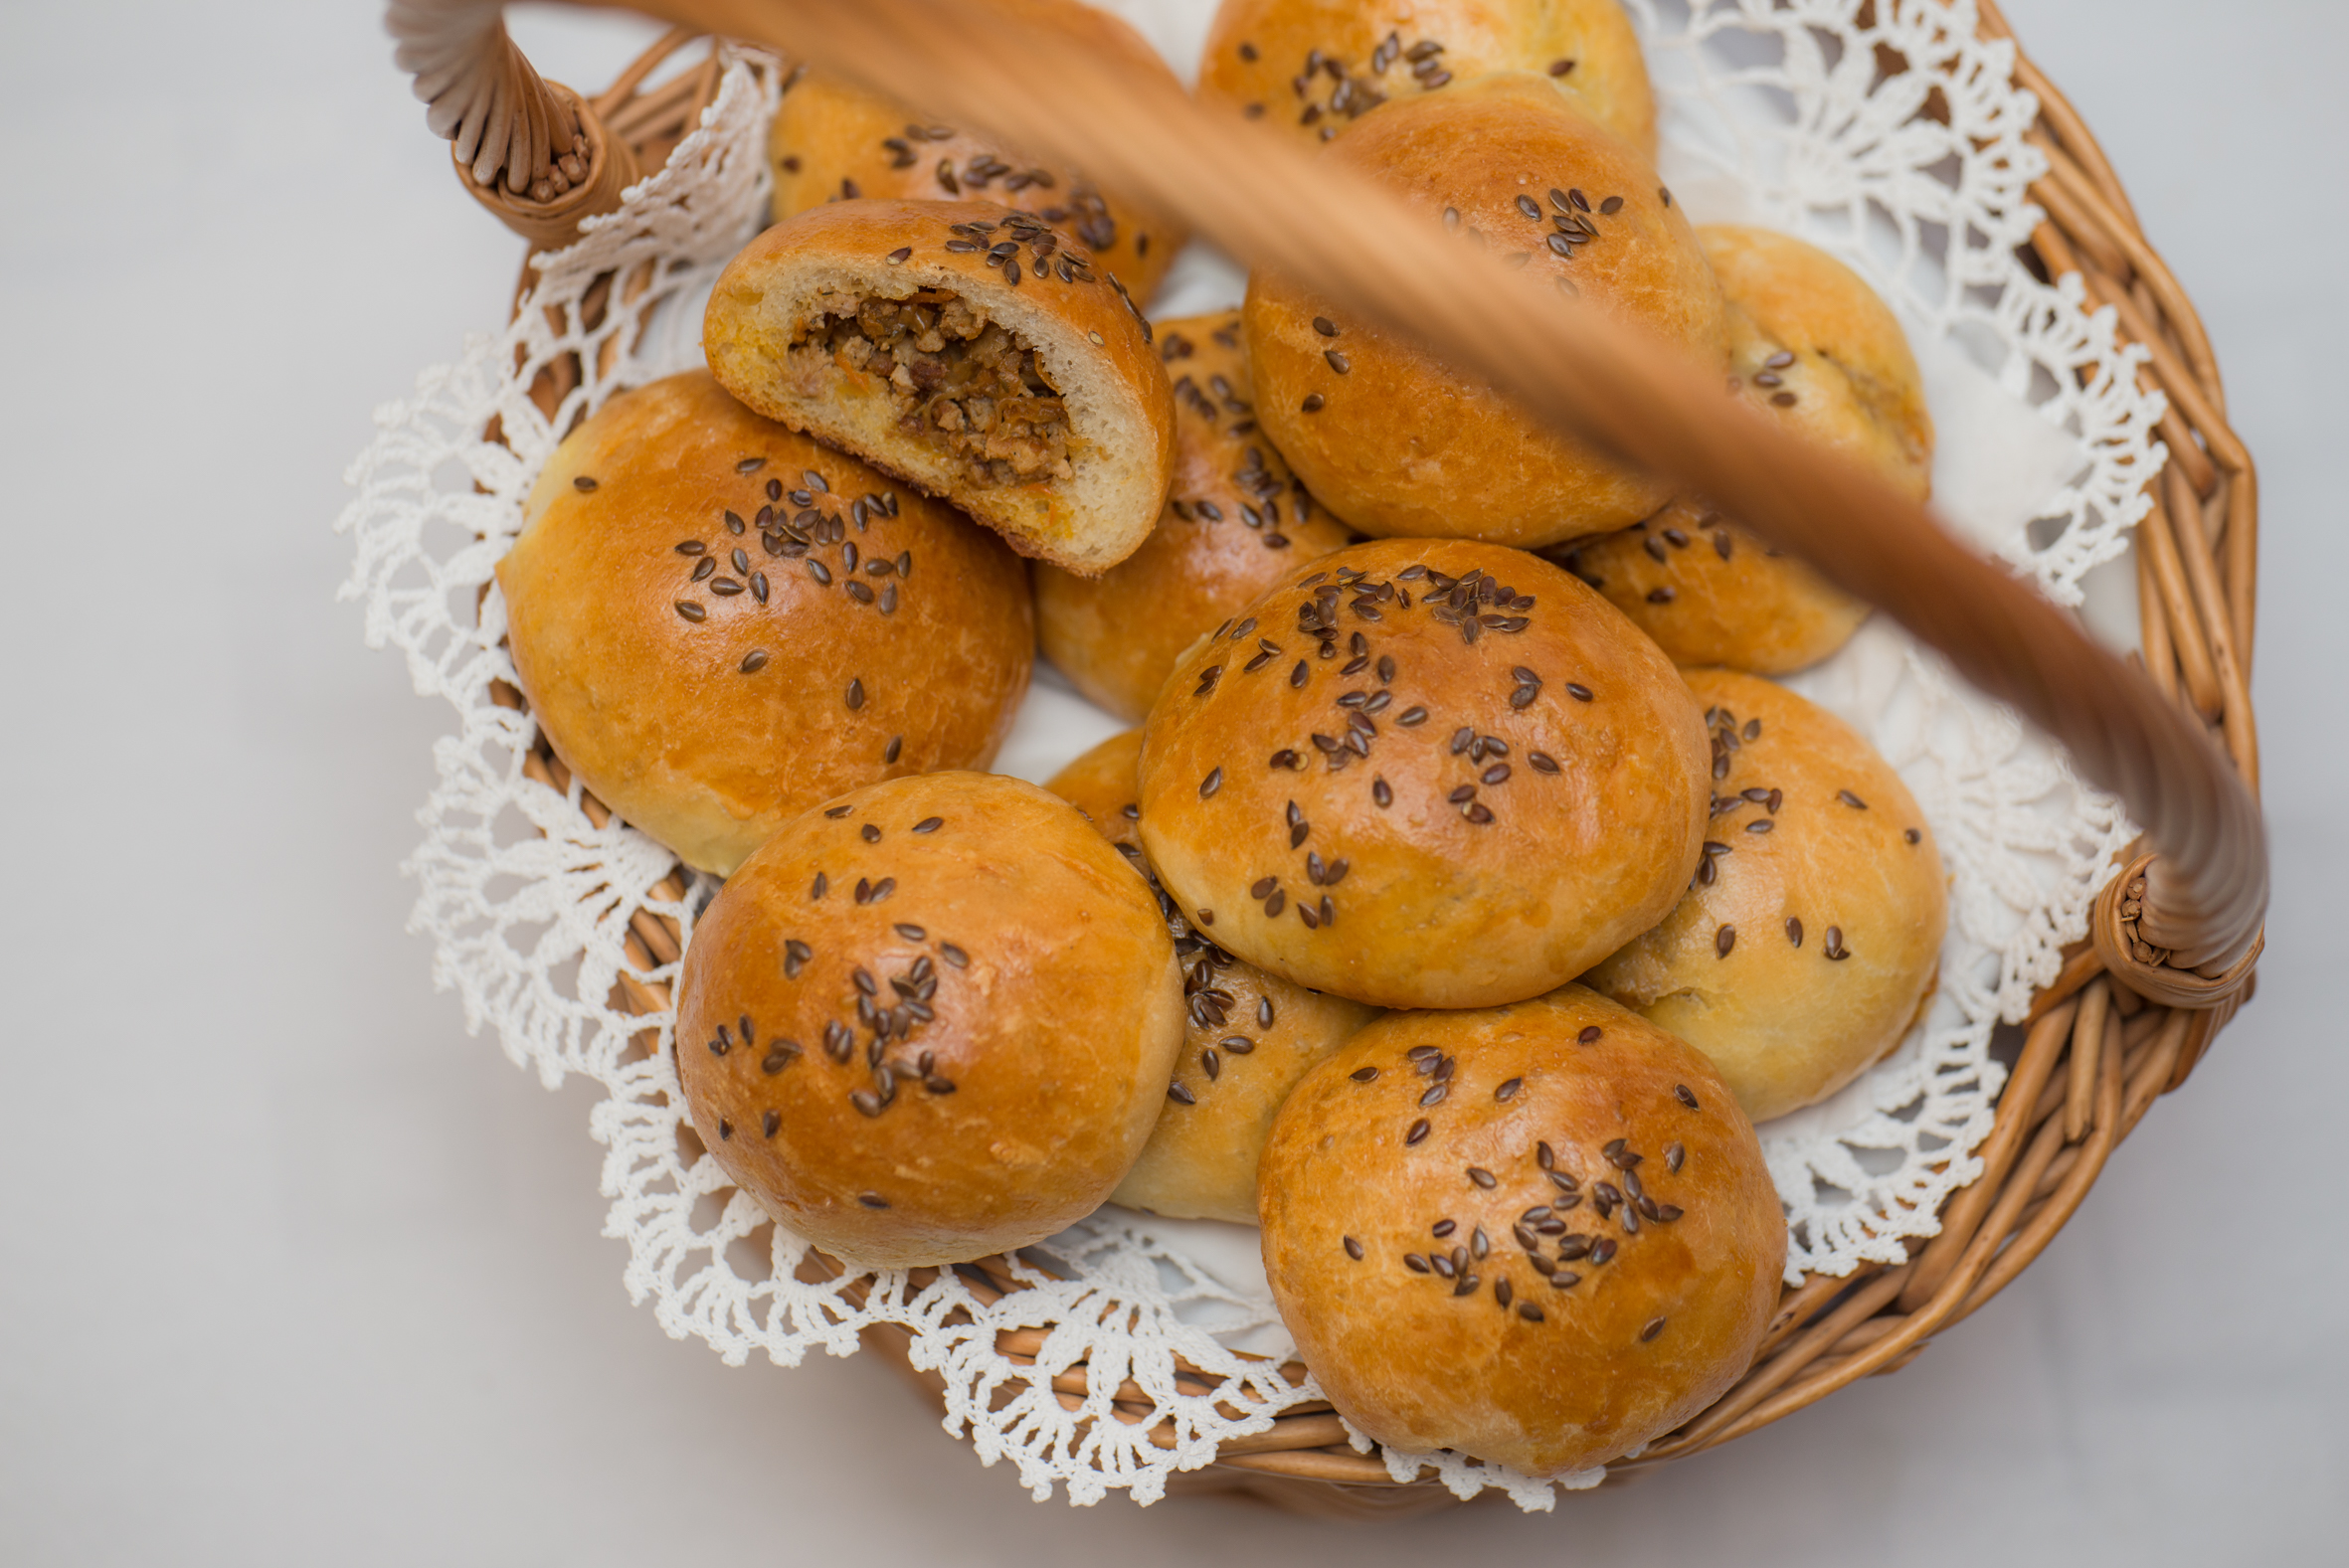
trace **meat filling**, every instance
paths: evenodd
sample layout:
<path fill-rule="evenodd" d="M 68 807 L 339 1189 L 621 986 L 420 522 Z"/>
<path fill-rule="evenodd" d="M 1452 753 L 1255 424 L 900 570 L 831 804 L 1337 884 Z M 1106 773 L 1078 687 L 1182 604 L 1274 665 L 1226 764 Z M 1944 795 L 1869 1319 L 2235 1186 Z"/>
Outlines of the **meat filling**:
<path fill-rule="evenodd" d="M 1069 455 L 1069 428 L 1064 401 L 1039 368 L 1034 352 L 959 296 L 941 289 L 920 289 L 906 299 L 833 299 L 816 321 L 804 328 L 790 352 L 794 358 L 821 353 L 835 366 L 883 378 L 896 395 L 899 429 L 960 461 L 971 483 L 999 485 L 1073 476 Z"/>

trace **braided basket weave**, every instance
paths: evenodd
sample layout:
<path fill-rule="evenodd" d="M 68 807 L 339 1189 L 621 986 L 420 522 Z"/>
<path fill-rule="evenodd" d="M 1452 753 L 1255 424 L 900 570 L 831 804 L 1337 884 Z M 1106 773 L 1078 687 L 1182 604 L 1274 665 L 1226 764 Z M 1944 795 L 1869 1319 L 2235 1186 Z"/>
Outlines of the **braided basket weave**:
<path fill-rule="evenodd" d="M 2066 1225 L 2115 1147 L 2160 1095 L 2180 1087 L 2253 986 L 2265 885 L 2256 806 L 2259 747 L 2247 688 L 2256 610 L 2257 488 L 2251 457 L 2230 427 L 2213 349 L 2190 300 L 2144 238 L 2120 183 L 2078 114 L 2018 50 L 2014 80 L 2037 96 L 2041 115 L 2029 138 L 2049 164 L 2029 196 L 2045 212 L 2024 260 L 2045 280 L 2077 272 L 2090 307 L 2112 306 L 2122 335 L 2149 351 L 2139 375 L 2167 399 L 2158 427 L 2169 460 L 2150 480 L 2135 550 L 2141 633 L 2140 674 L 2058 636 L 1985 577 L 1938 590 L 1970 607 L 1936 620 L 1896 578 L 1850 582 L 2069 745 L 2092 779 L 2119 791 L 2151 833 L 2101 891 L 2086 938 L 2033 1002 L 1975 1181 L 1944 1204 L 1938 1234 L 1897 1265 L 1870 1264 L 1843 1278 L 1813 1277 L 1787 1290 L 1749 1371 L 1709 1410 L 1609 1470 L 1609 1484 L 1760 1429 L 1864 1376 L 1897 1371 L 2011 1283 Z M 535 77 L 483 0 L 405 0 L 393 10 L 404 59 L 434 96 L 433 125 L 452 138 L 464 187 L 539 250 L 568 243 L 581 218 L 612 210 L 639 171 L 658 168 L 717 90 L 717 57 L 647 89 L 647 79 L 702 32 L 720 32 L 871 74 L 892 14 L 919 0 L 682 0 L 644 6 L 680 23 L 603 93 L 588 99 Z M 1455 1499 L 1429 1476 L 1398 1484 L 1380 1458 L 1355 1452 L 1336 1413 L 1294 1406 L 1266 1432 L 1225 1443 L 1212 1467 L 1177 1477 L 1173 1490 L 1246 1490 L 1308 1513 L 1388 1516 L 1448 1506 Z M 1769 455 L 1788 466 L 1713 467 L 1666 441 L 1644 456 L 1662 470 L 1712 478 L 1708 494 L 1756 496 L 1719 478 L 1798 475 L 1823 487 L 1795 497 L 1845 529 L 1857 513 L 1882 530 L 1883 497 L 1808 472 L 1815 459 Z M 629 959 L 647 976 L 681 957 L 675 924 L 638 912 L 627 942 Z M 1551 389 L 1514 386 L 1553 418 L 1588 434 L 1605 422 Z M 666 986 L 623 972 L 615 1002 L 635 1014 L 667 1013 Z M 555 366 L 531 390 L 550 418 L 578 382 L 579 366 Z M 982 1300 L 1019 1287 L 985 1259 L 959 1271 Z M 524 772 L 561 792 L 573 782 L 541 738 Z M 986 124 L 986 61 L 954 112 Z M 1032 1362 L 1044 1329 L 1000 1334 L 1005 1357 Z M 1088 1391 L 1083 1367 L 1052 1377 L 1053 1391 L 1073 1410 Z M 908 1367 L 903 1330 L 870 1329 L 866 1341 Z M 1634 373 L 1586 342 L 1601 387 Z M 1990 0 L 1977 0 L 1985 35 L 2010 36 Z M 1151 1405 L 1130 1389 L 1111 1404 L 1137 1420 Z M 1006 117 L 996 121 L 1042 151 L 1050 138 Z M 1934 564 L 1915 552 L 1894 563 L 1921 579 Z M 1394 308 L 1404 299 L 1369 280 L 1363 296 Z M 1188 1367 L 1193 1394 L 1214 1392 L 1216 1377 Z M 1416 320 L 1439 343 L 1462 324 Z M 1245 260 L 1250 246 L 1198 224 Z M 1817 540 L 1778 517 L 1783 541 Z M 583 805 L 600 828 L 610 813 L 590 795 Z M 681 872 L 653 892 L 682 900 Z M 583 312 L 605 309 L 610 294 L 590 291 Z M 1741 505 L 1766 532 L 1774 518 Z"/>

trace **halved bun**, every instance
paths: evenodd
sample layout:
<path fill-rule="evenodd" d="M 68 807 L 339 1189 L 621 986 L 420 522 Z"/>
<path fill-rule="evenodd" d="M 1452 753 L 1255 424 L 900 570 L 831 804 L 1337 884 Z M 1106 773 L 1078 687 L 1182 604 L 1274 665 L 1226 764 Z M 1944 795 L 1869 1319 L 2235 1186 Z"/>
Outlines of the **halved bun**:
<path fill-rule="evenodd" d="M 721 273 L 705 317 L 704 349 L 717 380 L 752 409 L 848 450 L 957 505 L 1003 536 L 1017 551 L 1083 575 L 1097 574 L 1129 556 L 1148 536 L 1168 492 L 1174 451 L 1174 403 L 1143 318 L 1119 283 L 1096 272 L 1086 250 L 1033 216 L 987 203 L 848 201 L 813 209 L 766 231 Z"/>

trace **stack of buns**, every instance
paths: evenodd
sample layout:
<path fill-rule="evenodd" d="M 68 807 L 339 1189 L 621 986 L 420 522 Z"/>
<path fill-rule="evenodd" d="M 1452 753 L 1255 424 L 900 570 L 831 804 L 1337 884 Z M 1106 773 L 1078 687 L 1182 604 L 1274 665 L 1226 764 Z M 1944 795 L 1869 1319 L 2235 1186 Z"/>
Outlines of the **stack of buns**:
<path fill-rule="evenodd" d="M 1600 1465 L 1686 1422 L 1746 1369 L 1776 1298 L 1787 1238 L 1753 1124 L 1831 1095 L 1901 1041 L 1931 994 L 1948 912 L 1931 828 L 1895 772 L 1849 727 L 1765 678 L 1832 653 L 1864 610 L 1698 498 L 1539 427 L 1498 392 L 1278 274 L 1250 277 L 1244 307 L 1153 324 L 1142 309 L 1181 237 L 1145 208 L 843 84 L 798 79 L 773 129 L 777 219 L 719 277 L 703 326 L 709 368 L 618 396 L 572 432 L 543 473 L 498 579 L 512 663 L 534 719 L 582 784 L 725 887 L 696 923 L 678 982 L 674 1056 L 692 1126 L 728 1177 L 791 1230 L 858 1268 L 946 1266 L 1036 1244 L 1103 1203 L 1258 1226 L 1272 1295 L 1322 1388 L 1360 1432 L 1408 1451 L 1444 1447 L 1544 1477 Z M 1754 229 L 1696 228 L 1654 170 L 1654 106 L 1636 42 L 1613 0 L 1437 0 L 1390 15 L 1355 0 L 1227 0 L 1208 41 L 1200 95 L 1305 136 L 1453 233 L 1700 362 L 1766 415 L 1924 489 L 1932 430 L 1900 327 L 1855 273 L 1803 243 Z M 985 773 L 1020 705 L 1036 643 L 1072 685 L 1132 728 L 1070 762 L 1046 789 Z M 1074 0 L 1020 0 L 1021 11 L 1131 53 L 1140 41 Z"/>

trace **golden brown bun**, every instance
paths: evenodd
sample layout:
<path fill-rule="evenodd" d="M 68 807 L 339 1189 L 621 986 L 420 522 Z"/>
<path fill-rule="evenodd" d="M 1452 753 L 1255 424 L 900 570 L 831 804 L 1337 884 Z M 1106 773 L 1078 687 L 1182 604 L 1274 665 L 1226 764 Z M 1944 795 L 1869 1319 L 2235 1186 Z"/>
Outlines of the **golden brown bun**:
<path fill-rule="evenodd" d="M 1224 0 L 1216 14 L 1200 63 L 1199 95 L 1203 102 L 1232 106 L 1248 117 L 1288 125 L 1307 141 L 1325 141 L 1386 97 L 1409 98 L 1492 71 L 1522 71 L 1546 76 L 1572 92 L 1592 116 L 1652 159 L 1656 151 L 1654 99 L 1637 37 L 1617 0 L 1411 0 L 1379 8 L 1354 0 Z"/>
<path fill-rule="evenodd" d="M 1038 1242 L 1103 1202 L 1139 1154 L 1161 1106 L 1182 1027 L 1181 980 L 1166 925 L 1148 888 L 1067 804 L 1019 780 L 943 772 L 870 786 L 796 819 L 740 868 L 695 927 L 678 992 L 677 1062 L 693 1126 L 728 1175 L 791 1231 L 860 1266 L 914 1267 L 964 1261 Z"/>
<path fill-rule="evenodd" d="M 1263 429 L 1316 495 L 1355 528 L 1379 536 L 1468 537 L 1529 548 L 1623 527 L 1661 507 L 1669 491 L 1548 431 L 1489 387 L 1461 377 L 1421 350 L 1355 320 L 1297 282 L 1260 271 L 1251 276 L 1244 313 Z M 1369 173 L 1432 219 L 1456 211 L 1462 242 L 1528 258 L 1525 268 L 1706 365 L 1721 364 L 1725 352 L 1719 291 L 1681 207 L 1669 204 L 1646 156 L 1577 109 L 1568 95 L 1539 77 L 1499 74 L 1377 108 L 1322 155 Z M 1598 238 L 1572 245 L 1556 222 L 1585 223 Z M 1550 236 L 1574 253 L 1569 261 L 1550 248 Z"/>
<path fill-rule="evenodd" d="M 1113 1195 L 1113 1201 L 1174 1217 L 1256 1223 L 1256 1166 L 1275 1114 L 1299 1078 L 1376 1015 L 1371 1008 L 1297 986 L 1230 957 L 1165 901 L 1185 975 L 1186 1031 L 1164 1111 L 1142 1155 Z M 1068 765 L 1046 787 L 1079 807 L 1132 860 L 1142 865 L 1135 804 L 1141 731 L 1129 731 L 1102 743 Z"/>
<path fill-rule="evenodd" d="M 1698 231 L 1727 299 L 1731 365 L 1742 399 L 1793 430 L 1874 467 L 1920 501 L 1928 492 L 1934 435 L 1916 364 L 1896 316 L 1857 274 L 1812 245 L 1767 230 L 1710 225 Z M 1788 673 L 1826 657 L 1846 642 L 1869 611 L 1865 603 L 1836 590 L 1804 562 L 1777 554 L 1709 506 L 1683 498 L 1640 528 L 1579 544 L 1557 558 L 1602 593 L 1684 665 L 1717 663 L 1763 674 Z"/>
<path fill-rule="evenodd" d="M 1697 866 L 1706 813 L 1705 737 L 1700 712 L 1671 663 L 1603 601 L 1547 562 L 1501 547 L 1462 541 L 1392 540 L 1356 546 L 1325 558 L 1182 658 L 1149 719 L 1141 768 L 1141 833 L 1153 864 L 1186 910 L 1211 909 L 1215 940 L 1243 958 L 1301 984 L 1384 1006 L 1489 1006 L 1538 994 L 1568 979 L 1668 912 Z M 1455 581 L 1483 600 L 1464 617 Z"/>
<path fill-rule="evenodd" d="M 1346 545 L 1352 534 L 1312 499 L 1256 425 L 1238 312 L 1158 322 L 1158 347 L 1174 385 L 1175 451 L 1170 503 L 1136 554 L 1095 579 L 1080 578 L 1045 565 L 1034 572 L 1040 646 L 1047 656 L 1089 700 L 1124 719 L 1142 719 L 1182 649 L 1307 562 Z"/>
<path fill-rule="evenodd" d="M 1174 447 L 1173 400 L 1142 316 L 1113 280 L 1090 270 L 1081 247 L 1040 221 L 992 204 L 866 200 L 822 205 L 765 231 L 722 271 L 705 316 L 704 347 L 717 380 L 753 409 L 845 448 L 959 506 L 1005 537 L 1016 550 L 1080 573 L 1097 573 L 1130 555 L 1149 533 L 1166 498 Z"/>
<path fill-rule="evenodd" d="M 1339 1411 L 1368 1436 L 1409 1453 L 1447 1448 L 1543 1478 L 1589 1469 L 1671 1429 L 1715 1400 L 1747 1368 L 1778 1299 L 1786 1225 L 1754 1132 L 1700 1052 L 1577 985 L 1488 1012 L 1401 1012 L 1376 1021 L 1309 1075 L 1282 1110 L 1261 1163 L 1260 1201 L 1267 1279 L 1304 1360 Z"/>
<path fill-rule="evenodd" d="M 1668 918 L 1592 970 L 1585 981 L 1709 1054 L 1752 1119 L 1762 1121 L 1824 1099 L 1897 1045 L 1931 994 L 1947 919 L 1945 877 L 1930 828 L 1899 777 L 1860 736 L 1831 714 L 1764 679 L 1726 670 L 1687 672 L 1714 736 L 1716 790 L 1705 869 Z"/>
<path fill-rule="evenodd" d="M 1007 733 L 1028 681 L 1033 617 L 1022 566 L 994 536 L 860 463 L 746 410 L 702 372 L 688 372 L 616 397 L 561 443 L 530 493 L 523 532 L 495 571 L 507 604 L 509 649 L 535 717 L 559 755 L 604 802 L 698 868 L 727 874 L 785 822 L 842 790 L 898 775 L 988 765 Z"/>
<path fill-rule="evenodd" d="M 825 202 L 854 197 L 999 201 L 1032 214 L 1072 235 L 1144 301 L 1149 299 L 1187 238 L 1179 224 L 1090 183 L 1079 170 L 1038 168 L 1030 159 L 991 138 L 937 122 L 922 111 L 811 70 L 787 87 L 768 140 L 774 178 L 773 213 L 779 221 Z M 997 0 L 995 8 L 1074 39 L 1174 81 L 1159 54 L 1123 20 L 1077 0 Z"/>

